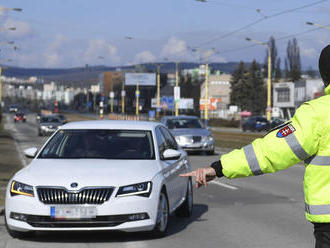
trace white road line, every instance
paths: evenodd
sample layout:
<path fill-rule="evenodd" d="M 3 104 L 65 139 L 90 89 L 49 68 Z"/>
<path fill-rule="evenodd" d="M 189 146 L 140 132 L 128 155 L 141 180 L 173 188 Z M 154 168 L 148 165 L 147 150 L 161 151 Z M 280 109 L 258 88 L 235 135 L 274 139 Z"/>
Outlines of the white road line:
<path fill-rule="evenodd" d="M 237 190 L 240 189 L 234 186 L 229 185 L 224 183 L 222 183 L 218 181 L 211 181 L 208 183 L 213 184 L 215 184 L 219 186 L 233 190 Z"/>

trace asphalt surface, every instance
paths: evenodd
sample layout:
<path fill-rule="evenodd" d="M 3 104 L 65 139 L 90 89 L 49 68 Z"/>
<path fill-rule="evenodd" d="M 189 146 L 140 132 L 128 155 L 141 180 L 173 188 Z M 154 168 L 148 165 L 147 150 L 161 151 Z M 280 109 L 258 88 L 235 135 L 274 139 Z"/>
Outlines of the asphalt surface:
<path fill-rule="evenodd" d="M 94 232 L 83 232 L 39 233 L 34 237 L 27 240 L 12 239 L 7 233 L 5 229 L 3 216 L 0 216 L 0 248 L 40 247 L 59 247 L 63 248 L 72 247 L 157 247 L 161 248 L 176 247 L 189 247 L 193 248 L 208 247 L 235 248 L 243 247 L 248 248 L 274 248 L 283 247 L 290 248 L 297 247 L 301 248 L 314 247 L 313 226 L 305 220 L 304 211 L 304 200 L 302 188 L 304 169 L 300 164 L 287 170 L 271 175 L 265 175 L 252 178 L 246 178 L 230 180 L 224 179 L 218 179 L 204 188 L 194 190 L 194 213 L 192 217 L 187 219 L 181 219 L 174 216 L 170 218 L 170 224 L 167 237 L 160 239 L 153 239 L 144 233 Z M 20 150 L 33 146 L 41 147 L 46 138 L 37 137 L 37 129 L 33 115 L 28 117 L 28 123 L 12 123 L 6 128 L 11 128 Z M 213 156 L 199 155 L 189 155 L 193 168 L 208 165 L 219 157 L 219 153 Z"/>

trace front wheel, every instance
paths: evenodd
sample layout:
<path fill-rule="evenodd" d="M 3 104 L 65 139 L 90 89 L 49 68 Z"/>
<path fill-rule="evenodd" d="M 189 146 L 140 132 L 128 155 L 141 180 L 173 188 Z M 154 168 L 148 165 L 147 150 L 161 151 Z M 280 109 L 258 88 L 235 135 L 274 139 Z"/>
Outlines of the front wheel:
<path fill-rule="evenodd" d="M 157 215 L 156 224 L 153 230 L 152 231 L 153 236 L 160 237 L 161 237 L 165 236 L 168 226 L 169 215 L 169 211 L 168 198 L 165 192 L 163 190 L 160 194 L 159 198 Z"/>
<path fill-rule="evenodd" d="M 193 209 L 193 193 L 192 182 L 190 178 L 187 185 L 187 188 L 185 200 L 182 204 L 176 211 L 176 215 L 179 217 L 189 217 L 192 215 Z"/>

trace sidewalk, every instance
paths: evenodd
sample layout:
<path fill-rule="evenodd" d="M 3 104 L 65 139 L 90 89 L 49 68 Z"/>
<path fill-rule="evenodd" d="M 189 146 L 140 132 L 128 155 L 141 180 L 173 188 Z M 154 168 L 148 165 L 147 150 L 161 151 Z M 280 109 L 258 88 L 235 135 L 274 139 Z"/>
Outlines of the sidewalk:
<path fill-rule="evenodd" d="M 10 135 L 9 131 L 4 129 L 4 123 L 0 127 L 0 152 L 1 156 L 0 165 L 0 215 L 4 214 L 3 213 L 3 209 L 5 198 L 5 193 L 6 189 L 9 179 L 13 176 L 15 172 L 22 168 L 22 165 L 17 152 L 16 147 L 15 141 L 11 135 Z M 3 118 L 3 123 L 6 119 L 6 118 Z"/>

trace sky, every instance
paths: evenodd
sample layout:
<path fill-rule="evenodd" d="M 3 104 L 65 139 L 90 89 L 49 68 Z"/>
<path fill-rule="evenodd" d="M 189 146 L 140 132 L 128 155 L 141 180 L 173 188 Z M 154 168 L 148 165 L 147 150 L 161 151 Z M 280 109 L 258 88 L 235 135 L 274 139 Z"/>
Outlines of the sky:
<path fill-rule="evenodd" d="M 98 65 L 115 66 L 151 62 L 177 61 L 194 62 L 205 61 L 207 53 L 211 62 L 251 61 L 255 59 L 262 64 L 266 55 L 266 47 L 246 41 L 246 37 L 265 42 L 272 36 L 276 39 L 278 54 L 282 61 L 283 68 L 288 40 L 296 36 L 300 50 L 302 66 L 305 70 L 310 67 L 317 68 L 318 57 L 323 47 L 330 43 L 330 30 L 322 28 L 310 32 L 317 27 L 306 25 L 307 21 L 330 26 L 330 1 L 306 0 L 207 0 L 207 2 L 199 2 L 195 0 L 39 0 L 0 0 L 0 6 L 8 8 L 22 8 L 23 12 L 2 11 L 0 15 L 0 63 L 23 67 L 58 68 L 80 67 L 87 65 Z M 5 31 L 10 27 L 16 27 L 16 31 Z M 14 41 L 16 45 L 7 45 L 6 41 Z M 193 53 L 191 48 L 198 48 Z"/>

